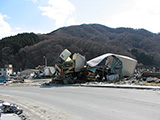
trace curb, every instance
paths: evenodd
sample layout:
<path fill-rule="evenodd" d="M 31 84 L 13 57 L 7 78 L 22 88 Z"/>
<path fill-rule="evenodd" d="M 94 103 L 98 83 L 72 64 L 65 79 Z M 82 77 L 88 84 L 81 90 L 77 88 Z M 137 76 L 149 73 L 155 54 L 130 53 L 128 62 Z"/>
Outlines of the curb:
<path fill-rule="evenodd" d="M 136 86 L 128 85 L 109 85 L 111 84 L 103 85 L 96 85 L 92 84 L 94 85 L 90 85 L 80 84 L 82 85 L 77 85 L 75 86 L 88 87 L 95 87 L 108 88 L 116 88 L 129 89 L 140 89 L 153 90 L 160 90 L 160 87 L 154 86 L 138 86 L 134 85 Z"/>

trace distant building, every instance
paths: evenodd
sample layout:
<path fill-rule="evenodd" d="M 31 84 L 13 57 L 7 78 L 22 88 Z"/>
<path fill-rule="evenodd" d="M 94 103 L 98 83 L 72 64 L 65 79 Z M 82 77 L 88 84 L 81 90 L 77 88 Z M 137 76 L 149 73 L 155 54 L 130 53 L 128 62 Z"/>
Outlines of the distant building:
<path fill-rule="evenodd" d="M 12 73 L 13 75 L 13 68 L 11 64 L 8 64 L 7 66 L 6 64 L 4 68 L 0 68 L 0 76 L 2 76 L 9 77 Z"/>

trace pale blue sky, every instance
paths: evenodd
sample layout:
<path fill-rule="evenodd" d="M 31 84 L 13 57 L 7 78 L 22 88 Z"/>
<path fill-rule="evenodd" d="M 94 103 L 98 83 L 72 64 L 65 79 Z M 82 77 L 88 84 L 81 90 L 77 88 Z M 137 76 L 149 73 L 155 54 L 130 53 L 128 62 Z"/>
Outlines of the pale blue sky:
<path fill-rule="evenodd" d="M 160 0 L 0 0 L 0 39 L 11 35 L 15 35 L 18 33 L 28 32 L 41 33 L 48 33 L 61 27 L 65 26 L 85 24 L 94 23 L 102 24 L 112 28 L 121 27 L 129 27 L 137 29 L 138 28 L 143 28 L 155 33 L 160 32 L 160 23 L 159 25 L 160 17 Z"/>

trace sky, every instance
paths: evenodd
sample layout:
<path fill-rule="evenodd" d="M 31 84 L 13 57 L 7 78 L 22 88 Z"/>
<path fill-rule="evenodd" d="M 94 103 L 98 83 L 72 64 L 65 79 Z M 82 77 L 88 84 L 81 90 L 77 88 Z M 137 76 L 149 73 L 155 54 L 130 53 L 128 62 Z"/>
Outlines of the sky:
<path fill-rule="evenodd" d="M 0 39 L 18 34 L 18 33 L 31 32 L 43 34 L 44 33 L 49 33 L 59 28 L 73 25 L 90 24 L 101 24 L 112 28 L 123 27 L 127 27 L 137 29 L 143 28 L 154 33 L 160 33 L 160 0 L 0 0 Z"/>

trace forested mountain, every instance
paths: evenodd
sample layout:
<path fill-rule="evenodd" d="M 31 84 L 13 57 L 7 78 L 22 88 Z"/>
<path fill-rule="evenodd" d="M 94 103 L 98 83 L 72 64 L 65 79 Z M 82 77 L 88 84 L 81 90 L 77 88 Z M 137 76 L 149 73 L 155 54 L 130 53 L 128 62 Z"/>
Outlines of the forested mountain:
<path fill-rule="evenodd" d="M 115 28 L 117 29 L 107 27 L 99 24 L 82 24 L 84 25 L 65 27 L 61 28 L 47 34 L 39 34 L 37 35 L 33 33 L 27 33 L 19 34 L 15 36 L 5 38 L 0 41 L 0 62 L 1 66 L 7 63 L 12 63 L 16 71 L 23 69 L 29 68 L 33 68 L 39 65 L 44 65 L 44 60 L 43 56 L 46 56 L 47 58 L 48 65 L 54 65 L 57 58 L 62 51 L 66 48 L 70 50 L 73 53 L 77 52 L 85 56 L 87 60 L 88 60 L 105 53 L 115 53 L 132 57 L 138 60 L 138 62 L 144 65 L 160 65 L 159 61 L 160 57 L 160 35 L 152 33 L 144 29 L 120 28 Z"/>
<path fill-rule="evenodd" d="M 19 67 L 19 61 L 24 58 L 19 57 L 19 51 L 25 47 L 33 45 L 39 42 L 40 42 L 40 40 L 38 36 L 33 33 L 22 33 L 24 34 L 19 34 L 15 36 L 8 37 L 1 40 L 0 41 L 0 67 L 4 67 L 5 64 L 9 64 L 9 63 L 14 65 L 15 67 L 15 69 L 19 69 L 20 65 Z M 17 67 L 15 66 L 16 64 L 17 66 Z"/>

